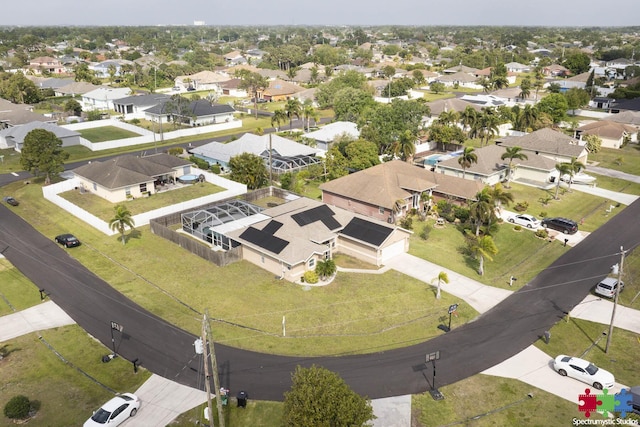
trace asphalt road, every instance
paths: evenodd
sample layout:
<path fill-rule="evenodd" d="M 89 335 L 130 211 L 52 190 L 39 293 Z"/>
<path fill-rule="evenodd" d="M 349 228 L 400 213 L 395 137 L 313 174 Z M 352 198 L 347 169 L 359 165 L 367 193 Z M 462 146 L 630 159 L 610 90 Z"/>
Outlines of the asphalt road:
<path fill-rule="evenodd" d="M 239 350 L 216 343 L 216 351 L 222 385 L 233 390 L 246 389 L 252 398 L 279 401 L 290 387 L 291 374 L 297 365 L 307 366 L 317 364 L 339 373 L 354 390 L 371 398 L 378 398 L 424 392 L 431 387 L 432 367 L 424 364 L 426 353 L 439 351 L 441 359 L 437 363 L 436 387 L 453 383 L 478 373 L 514 355 L 534 342 L 547 330 L 583 299 L 600 277 L 606 275 L 612 265 L 619 261 L 619 248 L 634 249 L 640 241 L 640 227 L 634 226 L 640 216 L 640 202 L 635 202 L 556 261 L 522 289 L 476 320 L 422 344 L 395 350 L 363 355 L 336 357 L 284 357 Z M 175 327 L 133 303 L 77 262 L 48 237 L 43 236 L 3 204 L 0 208 L 0 252 L 31 280 L 41 288 L 85 330 L 108 347 L 112 347 L 110 322 L 115 321 L 124 326 L 124 333 L 113 332 L 118 353 L 128 360 L 138 359 L 145 368 L 164 377 L 192 387 L 202 388 L 203 379 L 193 347 L 195 336 Z"/>

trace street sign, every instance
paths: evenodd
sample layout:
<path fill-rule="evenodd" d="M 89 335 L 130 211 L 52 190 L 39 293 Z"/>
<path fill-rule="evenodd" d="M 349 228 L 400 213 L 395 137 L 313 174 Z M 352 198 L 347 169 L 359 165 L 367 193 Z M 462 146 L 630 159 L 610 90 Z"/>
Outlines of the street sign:
<path fill-rule="evenodd" d="M 116 330 L 122 333 L 124 328 L 123 326 L 113 321 L 111 321 L 111 328 L 112 330 Z"/>
<path fill-rule="evenodd" d="M 427 363 L 431 361 L 438 360 L 440 357 L 439 351 L 435 351 L 437 352 L 428 353 L 426 356 L 426 361 Z"/>
<path fill-rule="evenodd" d="M 448 310 L 448 314 L 450 314 L 454 313 L 457 309 L 458 308 L 458 304 L 453 304 L 451 305 L 450 305 Z"/>

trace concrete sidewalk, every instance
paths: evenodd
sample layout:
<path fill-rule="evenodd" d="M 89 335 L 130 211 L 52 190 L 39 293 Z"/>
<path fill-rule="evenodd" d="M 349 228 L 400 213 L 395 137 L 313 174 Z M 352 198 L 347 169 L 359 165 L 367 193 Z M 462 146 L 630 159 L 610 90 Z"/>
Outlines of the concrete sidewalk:
<path fill-rule="evenodd" d="M 40 304 L 18 312 L 0 317 L 0 342 L 6 341 L 29 333 L 52 328 L 73 324 L 76 322 L 69 316 L 52 301 L 47 301 Z"/>

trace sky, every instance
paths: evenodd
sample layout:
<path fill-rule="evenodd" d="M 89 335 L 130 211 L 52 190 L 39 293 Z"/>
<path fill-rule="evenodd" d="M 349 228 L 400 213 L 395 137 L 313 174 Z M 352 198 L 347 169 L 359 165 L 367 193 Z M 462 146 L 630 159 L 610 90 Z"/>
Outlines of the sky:
<path fill-rule="evenodd" d="M 399 0 L 392 1 L 372 0 L 184 0 L 177 1 L 157 0 L 139 0 L 108 2 L 88 0 L 4 0 L 0 14 L 0 25 L 36 26 L 51 25 L 98 26 L 122 25 L 129 26 L 164 25 L 193 25 L 194 21 L 203 21 L 207 26 L 238 25 L 254 26 L 259 25 L 413 25 L 422 26 L 445 25 L 476 26 L 476 25 L 601 27 L 640 26 L 640 0 L 619 0 L 613 1 L 591 0 Z"/>

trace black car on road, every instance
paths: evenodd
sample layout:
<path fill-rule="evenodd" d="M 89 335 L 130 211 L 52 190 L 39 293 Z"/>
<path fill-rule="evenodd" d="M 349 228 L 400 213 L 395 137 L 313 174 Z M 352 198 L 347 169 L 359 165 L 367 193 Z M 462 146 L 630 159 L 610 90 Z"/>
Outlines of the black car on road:
<path fill-rule="evenodd" d="M 55 241 L 60 244 L 68 248 L 73 247 L 79 246 L 81 244 L 80 242 L 74 235 L 70 234 L 63 234 L 55 237 Z"/>
<path fill-rule="evenodd" d="M 558 217 L 554 217 L 550 218 L 544 218 L 542 221 L 542 227 L 547 228 L 553 229 L 564 233 L 565 234 L 575 234 L 578 230 L 578 224 L 574 221 L 566 218 Z"/>

